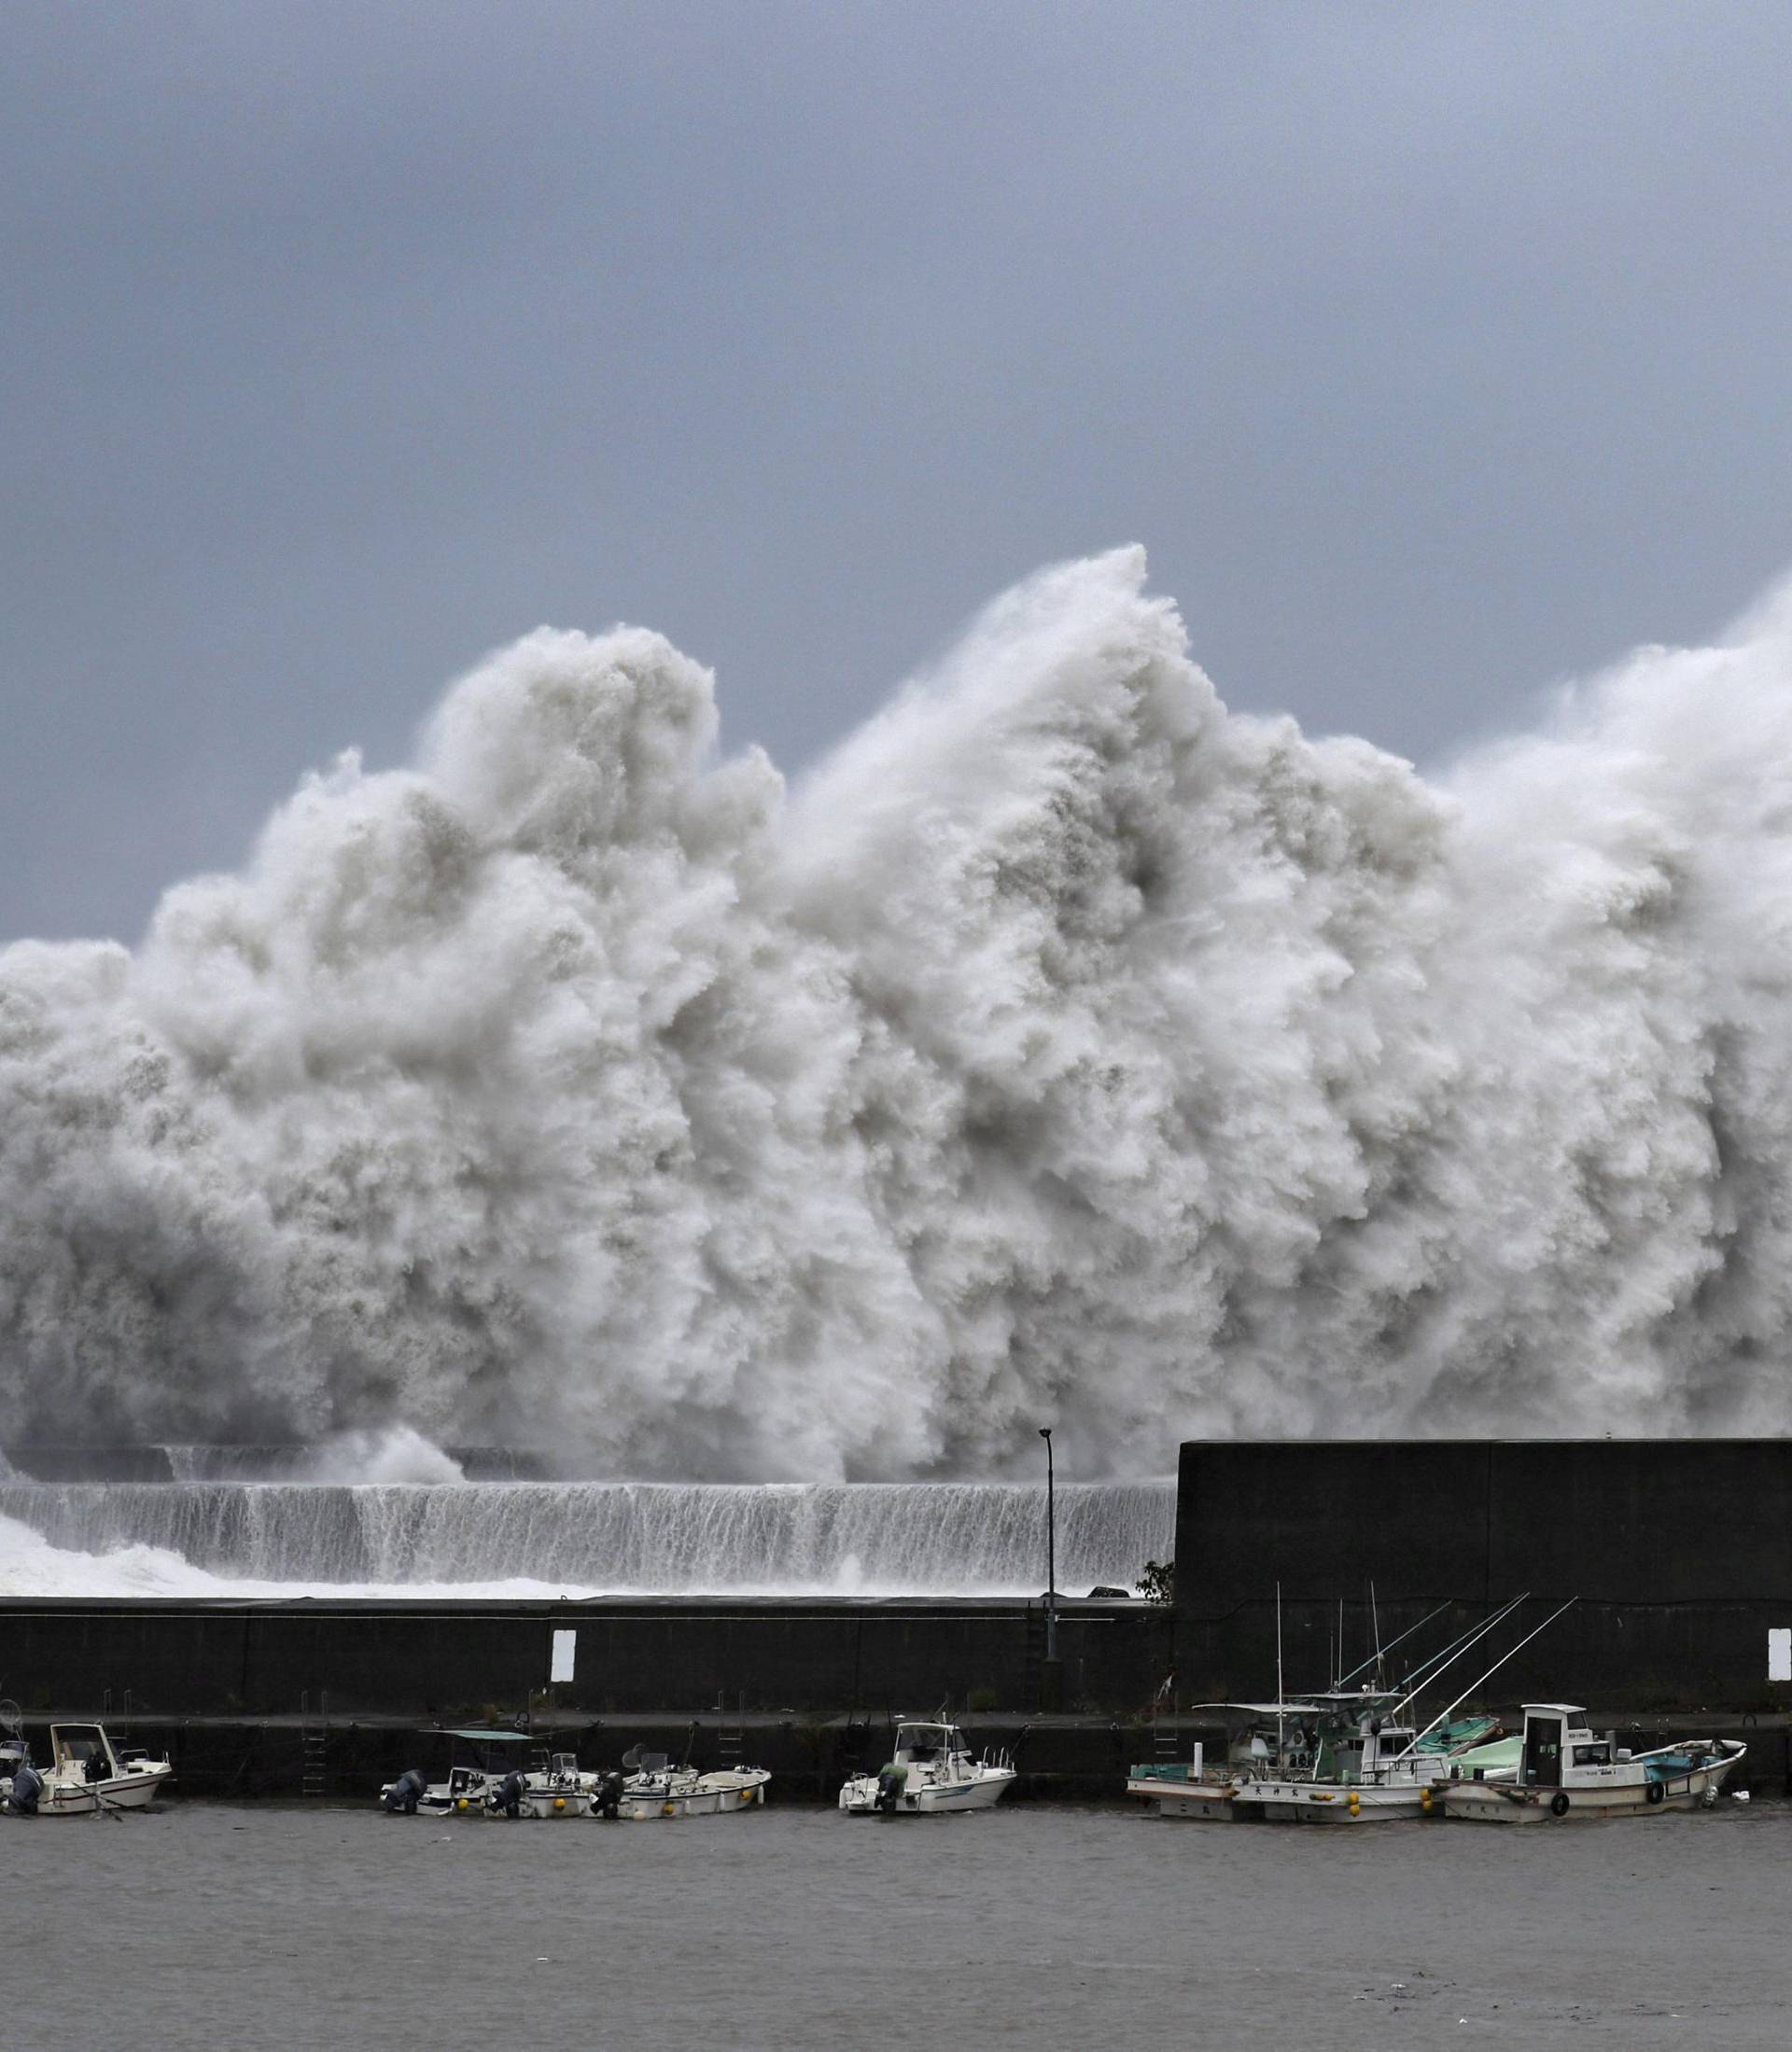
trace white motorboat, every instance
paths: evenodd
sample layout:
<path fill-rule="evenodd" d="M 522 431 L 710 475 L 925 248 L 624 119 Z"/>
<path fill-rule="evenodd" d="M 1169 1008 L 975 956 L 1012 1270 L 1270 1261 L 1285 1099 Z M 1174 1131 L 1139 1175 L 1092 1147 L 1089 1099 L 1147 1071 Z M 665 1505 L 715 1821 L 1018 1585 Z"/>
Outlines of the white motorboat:
<path fill-rule="evenodd" d="M 599 1798 L 599 1814 L 634 1821 L 723 1814 L 763 1805 L 771 1776 L 769 1770 L 747 1766 L 701 1773 L 686 1766 L 673 1766 L 667 1755 L 633 1750 L 622 1762 L 626 1773 L 608 1803 Z"/>
<path fill-rule="evenodd" d="M 1617 1747 L 1614 1734 L 1596 1735 L 1585 1725 L 1585 1708 L 1564 1703 L 1525 1704 L 1521 1743 L 1516 1766 L 1473 1769 L 1440 1791 L 1445 1813 L 1451 1818 L 1502 1823 L 1520 1823 L 1636 1815 L 1712 1806 L 1747 1750 L 1740 1740 L 1693 1738 L 1638 1753 Z"/>
<path fill-rule="evenodd" d="M 903 1720 L 898 1722 L 893 1757 L 878 1773 L 855 1776 L 844 1783 L 837 1804 L 841 1811 L 854 1815 L 923 1815 L 986 1809 L 997 1803 L 1017 1778 L 1015 1767 L 1005 1752 L 973 1757 L 959 1727 L 945 1722 Z"/>
<path fill-rule="evenodd" d="M 28 1815 L 35 1814 L 42 1784 L 40 1777 L 31 1764 L 29 1745 L 22 1733 L 22 1714 L 17 1703 L 7 1698 L 0 1703 L 0 1811 Z M 15 1804 L 15 1776 L 18 1783 Z"/>
<path fill-rule="evenodd" d="M 451 1742 L 446 1777 L 431 1782 L 420 1769 L 413 1769 L 381 1789 L 380 1803 L 389 1813 L 479 1817 L 508 1811 L 513 1802 L 520 1806 L 520 1789 L 510 1785 L 526 1783 L 528 1763 L 536 1741 L 530 1734 L 514 1730 L 458 1729 L 441 1734 Z M 500 1789 L 508 1791 L 503 1801 L 497 1800 Z M 565 1814 L 553 1811 L 550 1799 L 547 1815 Z"/>
<path fill-rule="evenodd" d="M 50 1765 L 42 1771 L 37 1815 L 91 1815 L 102 1810 L 144 1809 L 174 1775 L 169 1760 L 152 1758 L 141 1747 L 116 1747 L 99 1724 L 53 1724 L 50 1728 Z"/>
<path fill-rule="evenodd" d="M 507 1815 L 546 1821 L 590 1816 L 593 1808 L 593 1795 L 581 1772 L 574 1752 L 553 1753 L 548 1767 L 509 1777 L 494 1794 L 493 1807 Z"/>

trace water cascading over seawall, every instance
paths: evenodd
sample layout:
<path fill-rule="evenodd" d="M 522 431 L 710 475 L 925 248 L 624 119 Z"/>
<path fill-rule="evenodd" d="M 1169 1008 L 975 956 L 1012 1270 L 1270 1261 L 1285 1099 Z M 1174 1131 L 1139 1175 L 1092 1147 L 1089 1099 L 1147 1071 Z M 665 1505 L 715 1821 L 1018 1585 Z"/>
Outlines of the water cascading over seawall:
<path fill-rule="evenodd" d="M 911 1595 L 1035 1594 L 1045 1584 L 1045 1492 L 1022 1485 L 749 1486 L 507 1483 L 326 1485 L 276 1483 L 34 1484 L 0 1481 L 0 1535 L 9 1520 L 37 1535 L 66 1566 L 37 1564 L 33 1578 L 38 1593 L 204 1594 L 208 1585 L 278 1584 L 288 1593 L 530 1584 L 545 1593 L 880 1593 Z M 1129 1589 L 1146 1560 L 1169 1555 L 1175 1519 L 1174 1483 L 1067 1485 L 1056 1493 L 1059 1586 L 1077 1593 L 1101 1583 Z"/>

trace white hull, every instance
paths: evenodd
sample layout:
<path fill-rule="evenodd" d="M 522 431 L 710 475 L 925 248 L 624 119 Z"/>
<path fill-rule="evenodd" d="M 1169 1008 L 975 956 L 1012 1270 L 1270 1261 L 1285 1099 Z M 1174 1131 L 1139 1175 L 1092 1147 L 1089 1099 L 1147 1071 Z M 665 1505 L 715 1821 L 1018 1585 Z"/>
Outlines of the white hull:
<path fill-rule="evenodd" d="M 903 1794 L 889 1815 L 929 1815 L 988 1809 L 998 1803 L 1015 1778 L 1013 1770 L 987 1770 L 974 1780 L 931 1785 Z M 886 1814 L 878 1810 L 875 1778 L 862 1778 L 870 1782 L 868 1793 L 858 1783 L 849 1783 L 842 1792 L 839 1807 L 844 1813 L 857 1815 Z"/>
<path fill-rule="evenodd" d="M 1328 1825 L 1417 1821 L 1443 1809 L 1429 1783 L 1352 1785 L 1264 1781 L 1240 1785 L 1235 1800 L 1239 1818 L 1258 1817 L 1269 1822 Z"/>
<path fill-rule="evenodd" d="M 770 1778 L 769 1770 L 745 1768 L 721 1771 L 698 1777 L 693 1787 L 678 1784 L 661 1790 L 631 1791 L 625 1788 L 617 1809 L 619 1821 L 648 1821 L 726 1814 L 762 1806 Z"/>
<path fill-rule="evenodd" d="M 1655 1782 L 1629 1782 L 1564 1788 L 1528 1787 L 1499 1780 L 1465 1781 L 1449 1784 L 1442 1794 L 1445 1814 L 1458 1820 L 1502 1823 L 1530 1823 L 1580 1821 L 1688 1810 L 1714 1803 L 1728 1777 L 1743 1755 L 1740 1745 L 1731 1756 Z"/>
<path fill-rule="evenodd" d="M 1219 1822 L 1237 1821 L 1234 1782 L 1186 1781 L 1179 1782 L 1155 1778 L 1127 1780 L 1127 1794 L 1155 1803 L 1160 1817 Z"/>
<path fill-rule="evenodd" d="M 590 1795 L 581 1790 L 570 1789 L 553 1791 L 526 1791 L 519 1801 L 519 1818 L 549 1821 L 589 1816 L 592 1808 Z"/>
<path fill-rule="evenodd" d="M 102 1809 L 143 1809 L 150 1804 L 164 1782 L 172 1777 L 170 1768 L 162 1766 L 153 1770 L 109 1779 L 94 1783 L 78 1783 L 47 1776 L 39 1800 L 39 1816 L 91 1815 Z"/>

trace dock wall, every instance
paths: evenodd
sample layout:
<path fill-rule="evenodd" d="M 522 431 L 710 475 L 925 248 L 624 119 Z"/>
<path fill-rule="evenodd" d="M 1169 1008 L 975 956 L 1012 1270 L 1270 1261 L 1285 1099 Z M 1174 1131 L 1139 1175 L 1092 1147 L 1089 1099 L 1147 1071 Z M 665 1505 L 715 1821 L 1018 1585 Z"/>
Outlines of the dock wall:
<path fill-rule="evenodd" d="M 326 1695 L 335 1714 L 454 1721 L 546 1701 L 567 1714 L 688 1716 L 715 1709 L 821 1717 L 931 1710 L 942 1702 L 1013 1712 L 1036 1710 L 1042 1698 L 1043 1605 L 1019 1599 L 604 1599 L 580 1602 L 0 1600 L 0 1687 L 32 1709 L 130 1702 L 139 1717 L 287 1715 Z M 1137 1601 L 1064 1599 L 1060 1604 L 1058 1699 L 1066 1710 L 1121 1715 L 1147 1703 L 1169 1668 L 1169 1612 Z M 553 1681 L 555 1633 L 573 1632 L 570 1678 Z"/>

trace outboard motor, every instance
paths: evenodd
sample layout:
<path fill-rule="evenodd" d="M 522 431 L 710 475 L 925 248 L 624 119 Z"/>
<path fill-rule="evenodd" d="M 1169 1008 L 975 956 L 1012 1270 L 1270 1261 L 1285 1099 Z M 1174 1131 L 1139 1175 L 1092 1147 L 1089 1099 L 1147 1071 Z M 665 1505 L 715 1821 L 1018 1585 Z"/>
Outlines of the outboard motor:
<path fill-rule="evenodd" d="M 624 1778 L 621 1772 L 613 1769 L 602 1774 L 596 1792 L 596 1807 L 600 1815 L 606 1820 L 614 1821 L 618 1818 L 624 1786 Z"/>
<path fill-rule="evenodd" d="M 906 1769 L 892 1763 L 880 1769 L 877 1780 L 876 1809 L 885 1814 L 894 1813 L 905 1787 Z"/>
<path fill-rule="evenodd" d="M 400 1776 L 385 1793 L 384 1799 L 385 1807 L 388 1812 L 414 1815 L 427 1785 L 422 1771 L 413 1767 Z"/>
<path fill-rule="evenodd" d="M 514 1819 L 519 1816 L 525 1781 L 522 1773 L 513 1771 L 505 1778 L 493 1793 L 490 1803 L 495 1809 L 501 1809 L 508 1818 Z"/>
<path fill-rule="evenodd" d="M 9 1807 L 14 1813 L 26 1816 L 37 1815 L 39 1798 L 43 1785 L 41 1777 L 27 1761 L 15 1767 L 10 1785 Z"/>

